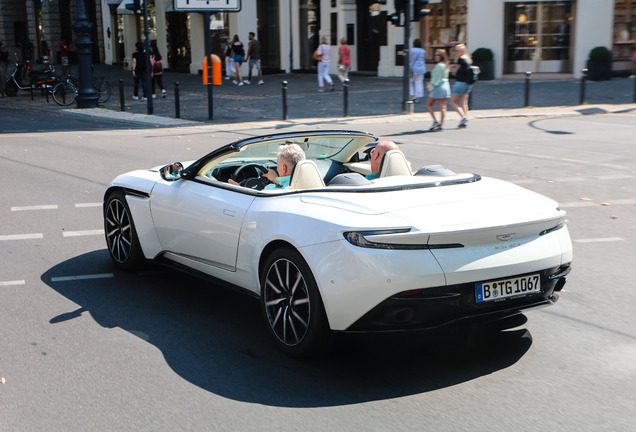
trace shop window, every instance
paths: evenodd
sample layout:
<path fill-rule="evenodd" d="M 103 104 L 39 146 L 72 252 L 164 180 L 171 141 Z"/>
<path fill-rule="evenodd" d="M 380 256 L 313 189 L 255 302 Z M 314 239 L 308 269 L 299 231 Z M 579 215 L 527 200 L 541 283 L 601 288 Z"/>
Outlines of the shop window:
<path fill-rule="evenodd" d="M 569 69 L 570 49 L 570 35 L 573 16 L 571 2 L 560 1 L 558 2 L 539 2 L 507 3 L 505 11 L 506 71 L 510 73 L 520 73 L 528 71 L 537 72 L 565 72 Z"/>
<path fill-rule="evenodd" d="M 633 51 L 636 47 L 636 0 L 615 0 L 614 7 L 614 22 L 612 51 L 613 55 L 614 70 L 621 70 L 630 71 L 632 63 L 631 56 Z"/>

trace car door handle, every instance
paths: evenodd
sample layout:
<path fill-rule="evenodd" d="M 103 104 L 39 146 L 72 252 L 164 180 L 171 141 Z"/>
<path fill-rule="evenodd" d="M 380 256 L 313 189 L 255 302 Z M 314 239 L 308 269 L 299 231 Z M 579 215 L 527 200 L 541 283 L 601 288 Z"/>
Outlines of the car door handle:
<path fill-rule="evenodd" d="M 223 210 L 223 214 L 231 217 L 235 217 L 236 216 L 236 212 L 231 210 L 225 209 Z"/>

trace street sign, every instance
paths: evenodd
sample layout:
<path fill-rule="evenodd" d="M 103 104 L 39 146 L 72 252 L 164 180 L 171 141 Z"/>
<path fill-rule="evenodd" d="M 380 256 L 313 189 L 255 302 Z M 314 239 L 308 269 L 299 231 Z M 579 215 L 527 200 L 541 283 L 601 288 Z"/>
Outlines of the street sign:
<path fill-rule="evenodd" d="M 219 12 L 223 11 L 232 12 L 239 12 L 241 9 L 241 0 L 174 0 L 174 11 L 199 12 L 205 12 L 212 11 Z"/>

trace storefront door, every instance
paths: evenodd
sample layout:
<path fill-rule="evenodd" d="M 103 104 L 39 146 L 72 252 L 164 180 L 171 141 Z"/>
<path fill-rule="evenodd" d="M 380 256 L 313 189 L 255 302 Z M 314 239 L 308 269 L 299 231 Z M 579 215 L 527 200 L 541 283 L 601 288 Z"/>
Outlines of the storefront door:
<path fill-rule="evenodd" d="M 571 71 L 571 47 L 570 43 L 573 23 L 573 1 L 546 1 L 511 3 L 505 3 L 505 38 L 507 47 L 506 51 L 505 68 L 506 73 L 542 72 L 547 73 L 562 73 Z"/>

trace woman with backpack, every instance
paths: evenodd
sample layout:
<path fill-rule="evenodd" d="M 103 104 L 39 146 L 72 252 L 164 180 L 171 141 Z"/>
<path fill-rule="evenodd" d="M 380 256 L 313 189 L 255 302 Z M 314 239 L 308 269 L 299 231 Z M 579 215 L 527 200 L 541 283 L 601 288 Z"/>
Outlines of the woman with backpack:
<path fill-rule="evenodd" d="M 151 49 L 150 60 L 152 67 L 152 97 L 156 98 L 155 91 L 157 85 L 160 88 L 162 93 L 162 98 L 166 98 L 166 91 L 163 84 L 162 76 L 163 70 L 162 61 L 162 57 L 158 49 L 156 39 L 151 42 Z"/>
<path fill-rule="evenodd" d="M 453 70 L 456 80 L 452 88 L 451 104 L 461 117 L 458 127 L 466 127 L 468 111 L 468 101 L 472 85 L 472 71 L 470 68 L 472 60 L 464 44 L 459 44 L 455 46 L 456 56 L 456 61 L 453 66 Z"/>

